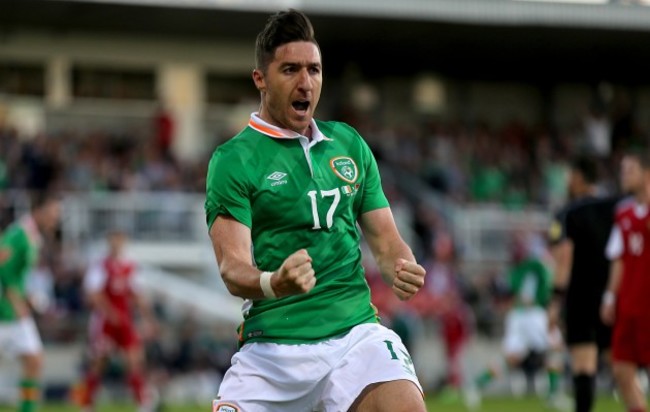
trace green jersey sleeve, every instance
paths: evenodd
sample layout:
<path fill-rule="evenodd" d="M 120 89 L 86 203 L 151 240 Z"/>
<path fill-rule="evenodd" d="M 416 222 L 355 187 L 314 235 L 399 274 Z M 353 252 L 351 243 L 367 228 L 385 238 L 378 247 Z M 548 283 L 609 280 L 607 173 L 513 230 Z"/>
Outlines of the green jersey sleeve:
<path fill-rule="evenodd" d="M 371 150 L 365 141 L 362 140 L 363 148 L 363 154 L 366 158 L 365 165 L 365 179 L 360 211 L 361 214 L 377 209 L 388 207 L 389 203 L 382 189 L 381 180 L 376 160 Z"/>
<path fill-rule="evenodd" d="M 244 167 L 239 157 L 230 150 L 227 145 L 216 150 L 209 164 L 206 182 L 206 191 L 205 210 L 208 227 L 209 229 L 220 214 L 230 216 L 248 227 L 252 227 L 251 206 L 248 186 L 245 180 Z"/>
<path fill-rule="evenodd" d="M 9 256 L 0 266 L 0 280 L 3 289 L 15 289 L 22 292 L 24 288 L 23 282 L 24 274 L 28 269 L 27 260 L 25 256 L 28 245 L 26 236 L 22 230 L 8 230 L 0 244 L 1 249 L 8 252 Z"/>

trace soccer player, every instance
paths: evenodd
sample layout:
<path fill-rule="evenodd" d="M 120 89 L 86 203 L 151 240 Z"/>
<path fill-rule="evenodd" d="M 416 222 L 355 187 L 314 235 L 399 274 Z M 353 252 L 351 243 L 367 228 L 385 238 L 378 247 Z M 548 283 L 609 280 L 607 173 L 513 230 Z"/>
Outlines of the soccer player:
<path fill-rule="evenodd" d="M 45 235 L 51 234 L 58 225 L 61 212 L 61 201 L 53 194 L 38 194 L 33 198 L 31 212 L 8 227 L 0 239 L 0 248 L 3 252 L 3 260 L 0 264 L 0 349 L 20 358 L 22 369 L 22 379 L 20 383 L 20 412 L 32 412 L 36 410 L 39 397 L 39 387 L 43 358 L 42 343 L 32 315 L 25 291 L 27 277 L 38 260 L 40 248 Z"/>
<path fill-rule="evenodd" d="M 592 410 L 595 396 L 595 382 L 598 366 L 599 352 L 607 351 L 610 345 L 611 330 L 600 321 L 599 311 L 601 298 L 608 279 L 609 263 L 604 252 L 613 221 L 618 198 L 598 196 L 596 186 L 598 175 L 596 162 L 589 158 L 581 157 L 572 162 L 569 181 L 569 195 L 573 200 L 558 213 L 549 230 L 549 238 L 554 264 L 553 297 L 548 310 L 551 323 L 557 324 L 564 305 L 564 324 L 567 344 L 570 356 L 576 412 L 588 412 Z M 625 173 L 625 161 L 622 183 L 625 188 L 629 179 Z"/>
<path fill-rule="evenodd" d="M 534 241 L 533 234 L 523 231 L 515 233 L 513 237 L 513 264 L 508 275 L 509 290 L 513 299 L 513 306 L 506 315 L 504 336 L 502 346 L 505 359 L 508 368 L 512 369 L 530 364 L 532 366 L 541 366 L 547 352 L 550 348 L 550 340 L 549 325 L 546 310 L 551 291 L 551 276 L 548 268 L 543 259 L 543 250 L 540 245 Z M 476 378 L 476 386 L 481 390 L 501 373 L 501 365 L 494 364 Z M 549 398 L 555 396 L 558 389 L 557 379 L 550 371 Z"/>
<path fill-rule="evenodd" d="M 648 209 L 650 194 L 650 157 L 645 153 L 627 156 L 628 162 L 635 162 L 641 176 L 633 190 L 634 200 L 619 208 L 607 247 L 607 256 L 612 260 L 611 275 L 602 303 L 601 314 L 604 322 L 615 325 L 612 340 L 612 368 L 619 392 L 629 412 L 645 412 L 648 407 L 638 379 L 637 370 L 640 366 L 646 368 L 650 365 L 650 275 L 650 215 Z"/>
<path fill-rule="evenodd" d="M 148 411 L 153 409 L 153 400 L 145 382 L 144 353 L 141 338 L 134 321 L 134 309 L 138 309 L 143 321 L 150 327 L 155 323 L 150 307 L 141 293 L 138 279 L 137 265 L 124 254 L 127 235 L 123 230 L 112 230 L 107 234 L 108 252 L 106 257 L 91 265 L 84 279 L 84 289 L 92 309 L 89 321 L 89 352 L 90 358 L 79 401 L 84 410 L 93 410 L 96 392 L 100 385 L 104 364 L 110 354 L 117 350 L 125 356 L 128 382 L 140 411 Z"/>
<path fill-rule="evenodd" d="M 241 350 L 232 358 L 232 366 L 225 375 L 212 409 L 216 411 L 426 411 L 421 390 L 410 355 L 396 333 L 379 324 L 361 264 L 359 224 L 384 278 L 398 297 L 407 301 L 422 287 L 425 271 L 398 232 L 381 185 L 377 164 L 368 145 L 353 128 L 344 123 L 320 121 L 312 118 L 320 97 L 323 71 L 320 50 L 310 21 L 303 13 L 293 10 L 272 15 L 256 41 L 256 66 L 251 77 L 261 96 L 260 111 L 252 114 L 247 128 L 215 150 L 208 169 L 205 207 L 209 231 L 223 280 L 232 294 L 246 299 L 243 322 L 239 329 Z"/>

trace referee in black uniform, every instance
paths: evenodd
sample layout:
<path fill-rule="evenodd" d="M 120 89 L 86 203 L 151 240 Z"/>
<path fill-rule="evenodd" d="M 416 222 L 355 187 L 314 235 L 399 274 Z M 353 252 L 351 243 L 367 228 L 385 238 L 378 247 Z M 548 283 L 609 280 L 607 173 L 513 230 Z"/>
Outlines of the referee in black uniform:
<path fill-rule="evenodd" d="M 595 394 L 595 379 L 597 372 L 599 351 L 605 351 L 610 347 L 611 329 L 602 323 L 599 314 L 602 296 L 607 284 L 609 273 L 609 262 L 605 255 L 606 244 L 613 224 L 616 205 L 620 198 L 598 196 L 596 187 L 597 175 L 597 164 L 591 158 L 579 158 L 572 163 L 569 181 L 569 193 L 572 200 L 557 215 L 549 231 L 552 255 L 555 261 L 553 299 L 549 309 L 549 318 L 551 322 L 556 322 L 563 307 L 566 340 L 570 355 L 576 412 L 588 412 L 592 410 Z"/>

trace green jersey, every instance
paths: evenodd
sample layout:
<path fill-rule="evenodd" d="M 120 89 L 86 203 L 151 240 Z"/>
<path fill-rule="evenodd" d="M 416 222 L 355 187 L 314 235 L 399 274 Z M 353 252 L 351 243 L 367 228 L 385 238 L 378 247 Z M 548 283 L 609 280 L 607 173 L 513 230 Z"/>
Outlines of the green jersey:
<path fill-rule="evenodd" d="M 229 215 L 251 229 L 254 263 L 260 270 L 271 271 L 277 270 L 288 256 L 302 248 L 308 250 L 317 279 L 315 287 L 308 293 L 279 299 L 247 301 L 244 306 L 244 321 L 239 327 L 240 343 L 259 341 L 286 343 L 314 342 L 345 333 L 358 324 L 378 321 L 376 311 L 370 301 L 370 293 L 361 263 L 360 236 L 356 223 L 361 214 L 389 205 L 383 192 L 376 162 L 368 146 L 356 131 L 345 123 L 312 121 L 312 141 L 293 132 L 270 125 L 253 113 L 249 126 L 233 138 L 216 149 L 210 162 L 207 177 L 205 209 L 209 228 L 218 215 Z"/>
<path fill-rule="evenodd" d="M 545 307 L 549 300 L 551 292 L 551 275 L 546 265 L 538 259 L 533 258 L 529 258 L 524 260 L 512 268 L 509 275 L 509 283 L 510 289 L 514 296 L 517 306 L 536 306 Z"/>
<path fill-rule="evenodd" d="M 41 241 L 41 237 L 35 223 L 32 218 L 26 217 L 10 225 L 0 238 L 0 249 L 5 250 L 9 252 L 9 256 L 4 262 L 0 263 L 0 322 L 16 320 L 16 315 L 12 305 L 6 296 L 6 290 L 12 289 L 25 296 L 25 288 L 27 276 L 37 261 Z"/>

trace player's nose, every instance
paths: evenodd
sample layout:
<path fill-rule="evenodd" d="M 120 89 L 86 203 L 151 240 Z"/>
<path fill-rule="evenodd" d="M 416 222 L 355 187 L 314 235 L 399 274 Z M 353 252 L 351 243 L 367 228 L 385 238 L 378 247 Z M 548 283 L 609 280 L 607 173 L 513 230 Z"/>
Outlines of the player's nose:
<path fill-rule="evenodd" d="M 300 70 L 298 80 L 298 87 L 300 90 L 307 91 L 311 91 L 313 88 L 313 80 L 309 73 L 308 68 L 304 68 Z"/>

